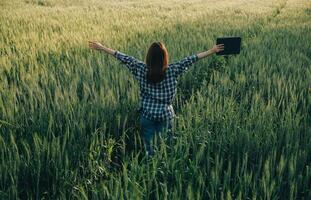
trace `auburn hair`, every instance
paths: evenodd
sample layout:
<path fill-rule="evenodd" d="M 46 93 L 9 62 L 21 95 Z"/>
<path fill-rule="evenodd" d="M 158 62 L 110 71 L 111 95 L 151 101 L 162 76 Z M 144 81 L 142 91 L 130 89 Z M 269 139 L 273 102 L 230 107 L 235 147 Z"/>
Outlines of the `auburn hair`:
<path fill-rule="evenodd" d="M 168 52 L 164 44 L 160 42 L 153 42 L 150 46 L 148 50 L 148 52 L 146 56 L 147 74 L 147 81 L 154 84 L 160 82 L 164 79 L 166 70 L 167 70 L 168 66 Z"/>

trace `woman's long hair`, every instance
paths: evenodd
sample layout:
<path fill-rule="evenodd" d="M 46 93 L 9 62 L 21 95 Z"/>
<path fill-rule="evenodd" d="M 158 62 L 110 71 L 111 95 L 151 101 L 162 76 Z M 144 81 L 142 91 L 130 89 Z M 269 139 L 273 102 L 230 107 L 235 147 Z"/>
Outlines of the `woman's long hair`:
<path fill-rule="evenodd" d="M 166 48 L 164 44 L 160 42 L 153 42 L 149 48 L 146 58 L 146 64 L 148 68 L 147 73 L 147 80 L 151 83 L 156 83 L 160 82 L 164 79 L 165 75 L 165 72 L 168 67 L 168 53 Z"/>

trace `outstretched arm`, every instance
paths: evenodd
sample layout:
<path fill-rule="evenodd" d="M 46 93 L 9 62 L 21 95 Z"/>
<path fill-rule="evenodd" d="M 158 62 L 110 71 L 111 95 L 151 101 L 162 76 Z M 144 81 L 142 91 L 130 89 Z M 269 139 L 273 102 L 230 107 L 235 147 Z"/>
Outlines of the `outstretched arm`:
<path fill-rule="evenodd" d="M 95 41 L 89 41 L 89 47 L 92 49 L 100 51 L 114 56 L 114 55 L 116 51 L 116 50 L 111 49 L 107 47 L 106 47 L 100 43 Z"/>
<path fill-rule="evenodd" d="M 128 68 L 135 77 L 135 78 L 139 80 L 142 79 L 143 74 L 142 72 L 144 68 L 145 64 L 145 63 L 133 57 L 119 51 L 106 47 L 100 43 L 99 42 L 95 42 L 89 41 L 89 45 L 91 49 L 98 50 L 105 53 L 112 55 L 123 64 Z"/>
<path fill-rule="evenodd" d="M 224 50 L 224 45 L 222 44 L 217 44 L 219 45 L 214 45 L 213 48 L 212 48 L 208 50 L 197 54 L 198 58 L 200 59 L 204 58 L 213 54 L 221 51 Z"/>
<path fill-rule="evenodd" d="M 224 49 L 224 45 L 222 44 L 218 44 L 220 45 L 214 45 L 213 48 L 210 49 L 206 51 L 196 54 L 194 54 L 190 56 L 184 58 L 179 61 L 172 64 L 173 70 L 175 71 L 175 75 L 178 76 L 187 71 L 192 64 L 196 62 L 200 59 L 204 58 L 218 52 L 223 50 Z"/>

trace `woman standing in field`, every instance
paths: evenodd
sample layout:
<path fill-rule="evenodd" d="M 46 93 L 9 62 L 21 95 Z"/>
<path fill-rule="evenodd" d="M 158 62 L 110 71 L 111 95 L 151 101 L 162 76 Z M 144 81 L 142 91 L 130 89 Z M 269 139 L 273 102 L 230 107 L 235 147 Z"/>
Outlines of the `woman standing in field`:
<path fill-rule="evenodd" d="M 90 41 L 89 44 L 90 48 L 96 50 L 109 54 L 113 56 L 124 64 L 131 72 L 138 81 L 140 88 L 140 104 L 141 118 L 140 116 L 141 131 L 145 146 L 147 155 L 152 155 L 154 152 L 151 142 L 156 134 L 159 134 L 165 130 L 171 134 L 171 131 L 175 114 L 172 106 L 172 102 L 177 90 L 177 78 L 183 73 L 189 69 L 187 68 L 200 59 L 207 57 L 224 49 L 224 44 L 215 45 L 210 50 L 206 51 L 186 57 L 175 63 L 169 64 L 169 59 L 168 52 L 164 44 L 160 42 L 156 42 L 152 43 L 146 56 L 145 63 L 133 57 L 107 47 L 98 42 L 94 42 Z"/>

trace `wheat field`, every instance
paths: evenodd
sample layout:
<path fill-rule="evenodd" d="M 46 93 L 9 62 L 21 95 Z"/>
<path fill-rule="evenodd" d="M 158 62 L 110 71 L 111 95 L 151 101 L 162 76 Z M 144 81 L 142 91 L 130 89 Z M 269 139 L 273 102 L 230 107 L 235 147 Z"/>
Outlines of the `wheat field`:
<path fill-rule="evenodd" d="M 0 199 L 255 199 L 311 199 L 311 11 L 311 1 L 304 0 L 147 0 L 0 0 Z M 166 142 L 162 140 L 157 152 L 152 158 L 146 158 L 140 137 L 139 115 L 135 111 L 139 104 L 139 85 L 124 66 L 111 56 L 92 51 L 88 47 L 88 40 L 97 40 L 109 47 L 143 60 L 151 43 L 155 41 L 162 41 L 168 49 L 170 62 L 176 61 L 186 56 L 207 50 L 215 44 L 216 38 L 224 36 L 242 36 L 242 46 L 240 55 L 224 56 L 212 56 L 196 62 L 179 80 L 177 94 L 173 104 L 177 117 L 174 122 L 174 145 L 169 149 Z"/>

